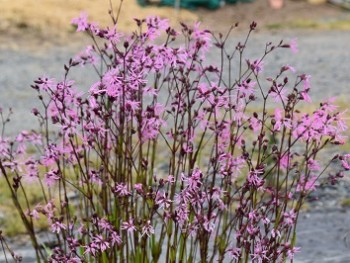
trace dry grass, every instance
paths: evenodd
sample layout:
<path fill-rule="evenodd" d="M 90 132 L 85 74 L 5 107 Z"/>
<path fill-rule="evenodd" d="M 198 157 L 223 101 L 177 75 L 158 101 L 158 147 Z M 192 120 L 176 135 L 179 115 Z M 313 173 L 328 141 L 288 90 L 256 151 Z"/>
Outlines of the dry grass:
<path fill-rule="evenodd" d="M 306 1 L 297 1 L 287 0 L 284 9 L 272 11 L 266 1 L 259 0 L 248 3 L 242 3 L 230 5 L 214 10 L 207 10 L 203 7 L 193 11 L 182 9 L 177 12 L 173 7 L 164 7 L 154 6 L 142 7 L 137 4 L 137 0 L 123 0 L 123 6 L 120 18 L 118 22 L 119 31 L 131 31 L 135 28 L 133 18 L 143 18 L 156 15 L 170 20 L 171 26 L 178 26 L 180 21 L 191 23 L 195 21 L 201 21 L 204 27 L 216 32 L 226 32 L 229 27 L 237 22 L 241 23 L 238 30 L 246 31 L 252 21 L 257 21 L 260 30 L 269 29 L 279 30 L 290 29 L 332 29 L 350 30 L 350 13 L 346 13 L 338 8 L 324 4 L 316 5 L 311 5 Z M 70 23 L 71 19 L 78 16 L 80 12 L 84 11 L 88 13 L 91 21 L 98 21 L 100 25 L 111 25 L 111 20 L 108 14 L 109 0 L 0 0 L 0 48 L 6 42 L 10 46 L 17 44 L 19 50 L 29 45 L 42 48 L 46 42 L 60 44 L 64 41 L 66 46 L 68 42 L 75 42 L 77 34 L 71 34 L 75 29 Z M 112 0 L 115 12 L 122 0 Z M 78 37 L 79 42 L 83 39 Z"/>
<path fill-rule="evenodd" d="M 72 18 L 76 17 L 83 11 L 89 14 L 90 19 L 97 22 L 101 25 L 107 25 L 111 24 L 111 19 L 108 13 L 109 6 L 109 0 L 0 0 L 0 30 L 5 31 L 13 29 L 14 26 L 20 29 L 33 29 L 41 32 L 53 32 L 61 34 L 72 32 L 73 28 L 69 22 Z M 176 24 L 180 21 L 190 22 L 198 20 L 198 17 L 192 12 L 185 10 L 181 10 L 177 12 L 173 8 L 167 7 L 149 7 L 145 8 L 138 5 L 136 0 L 124 0 L 119 22 L 119 30 L 124 31 L 132 29 L 134 25 L 133 17 L 144 18 L 151 15 L 155 15 L 169 19 L 172 25 Z M 114 12 L 116 12 L 121 1 L 119 0 L 112 0 Z"/>

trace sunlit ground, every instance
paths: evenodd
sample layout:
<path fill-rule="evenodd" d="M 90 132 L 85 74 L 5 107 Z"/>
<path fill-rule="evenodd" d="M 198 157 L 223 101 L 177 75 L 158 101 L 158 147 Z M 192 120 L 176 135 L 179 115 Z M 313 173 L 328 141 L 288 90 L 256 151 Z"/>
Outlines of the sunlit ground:
<path fill-rule="evenodd" d="M 116 1 L 112 0 L 112 9 L 108 0 L 40 0 L 31 1 L 25 0 L 0 0 L 0 29 L 5 30 L 22 29 L 23 31 L 32 29 L 32 30 L 43 33 L 50 33 L 62 34 L 75 31 L 70 22 L 73 18 L 78 16 L 82 12 L 88 13 L 89 17 L 92 21 L 97 21 L 100 25 L 105 26 L 111 24 L 111 18 L 107 11 L 112 10 L 116 17 L 120 4 L 122 4 L 118 24 L 119 31 L 128 31 L 134 27 L 134 18 L 144 18 L 148 16 L 159 16 L 163 18 L 169 18 L 173 24 L 180 20 L 182 21 L 191 22 L 198 20 L 198 16 L 194 13 L 187 10 L 176 11 L 174 8 L 168 7 L 157 8 L 156 6 L 144 8 L 138 5 L 136 1 L 132 0 Z"/>
<path fill-rule="evenodd" d="M 216 10 L 208 10 L 204 8 L 199 8 L 195 10 L 176 9 L 172 7 L 162 7 L 152 6 L 142 7 L 138 5 L 136 0 L 123 0 L 118 25 L 119 31 L 129 31 L 135 28 L 134 18 L 143 18 L 154 15 L 169 19 L 173 26 L 178 25 L 180 21 L 189 23 L 200 21 L 203 26 L 215 31 L 225 31 L 231 25 L 239 22 L 244 30 L 253 20 L 258 22 L 258 28 L 270 30 L 301 29 L 323 29 L 330 30 L 337 29 L 350 30 L 350 12 L 335 6 L 326 3 L 315 5 L 306 1 L 284 0 L 284 7 L 280 10 L 271 10 L 267 0 L 255 0 L 250 3 L 246 0 L 242 0 L 237 4 L 227 4 L 223 7 Z M 29 37 L 49 38 L 53 41 L 71 34 L 74 30 L 70 23 L 71 19 L 78 16 L 82 11 L 87 12 L 92 21 L 96 21 L 101 25 L 111 25 L 111 20 L 108 14 L 110 7 L 110 0 L 37 0 L 33 1 L 25 0 L 0 0 L 0 37 L 5 38 L 13 32 L 17 36 L 29 34 Z M 120 0 L 111 0 L 113 13 L 116 15 L 121 2 Z"/>

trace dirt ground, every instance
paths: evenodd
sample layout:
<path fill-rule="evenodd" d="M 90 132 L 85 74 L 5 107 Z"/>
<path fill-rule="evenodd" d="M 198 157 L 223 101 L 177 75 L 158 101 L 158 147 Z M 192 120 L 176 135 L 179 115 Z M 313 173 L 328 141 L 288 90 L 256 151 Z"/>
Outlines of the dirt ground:
<path fill-rule="evenodd" d="M 283 9 L 277 10 L 271 9 L 267 0 L 256 0 L 251 3 L 228 4 L 216 10 L 208 10 L 204 8 L 189 11 L 183 9 L 177 12 L 173 7 L 140 7 L 135 0 L 124 0 L 119 23 L 119 30 L 124 31 L 132 29 L 134 17 L 142 18 L 152 15 L 169 18 L 172 24 L 176 25 L 180 21 L 190 22 L 200 21 L 204 27 L 217 32 L 225 32 L 233 24 L 239 22 L 240 26 L 238 30 L 245 31 L 252 21 L 257 21 L 259 30 L 310 29 L 341 29 L 350 30 L 350 12 L 320 0 L 322 4 L 311 4 L 307 1 L 299 0 L 285 0 Z M 0 0 L 0 46 L 12 46 L 23 49 L 23 43 L 27 46 L 31 43 L 41 47 L 46 43 L 57 44 L 64 42 L 77 40 L 74 33 L 74 28 L 69 24 L 72 18 L 78 16 L 81 11 L 86 11 L 92 19 L 103 25 L 109 24 L 110 19 L 108 15 L 109 0 L 66 0 L 62 6 L 62 0 L 38 0 L 34 1 L 22 0 Z M 114 11 L 117 12 L 119 1 L 112 1 L 114 5 Z"/>
<path fill-rule="evenodd" d="M 256 21 L 260 30 L 273 29 L 293 29 L 297 28 L 314 29 L 330 29 L 333 27 L 339 29 L 347 29 L 348 24 L 350 17 L 350 12 L 325 2 L 320 4 L 311 4 L 307 1 L 295 0 L 285 0 L 283 9 L 278 10 L 274 10 L 270 8 L 267 0 L 257 0 L 252 3 L 239 3 L 235 5 L 228 5 L 213 12 L 206 10 L 199 10 L 198 14 L 201 20 L 210 28 L 214 28 L 220 31 L 224 31 L 228 24 L 231 24 L 237 22 L 246 26 L 252 21 Z"/>

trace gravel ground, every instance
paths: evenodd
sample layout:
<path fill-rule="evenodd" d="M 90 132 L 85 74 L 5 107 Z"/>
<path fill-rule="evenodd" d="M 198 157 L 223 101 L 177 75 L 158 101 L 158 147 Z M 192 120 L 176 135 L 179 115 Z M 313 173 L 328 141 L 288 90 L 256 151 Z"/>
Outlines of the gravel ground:
<path fill-rule="evenodd" d="M 311 75 L 313 88 L 311 94 L 314 102 L 318 102 L 330 96 L 339 96 L 345 100 L 350 99 L 350 90 L 349 77 L 350 53 L 349 49 L 350 37 L 349 32 L 333 31 L 326 32 L 322 31 L 313 32 L 309 31 L 293 32 L 286 31 L 282 33 L 261 32 L 252 36 L 247 53 L 249 58 L 258 58 L 264 50 L 264 43 L 268 41 L 277 42 L 283 38 L 287 42 L 293 38 L 297 38 L 300 52 L 294 55 L 287 50 L 277 52 L 271 55 L 265 64 L 267 74 L 275 72 L 284 64 L 288 64 L 297 68 L 299 72 L 304 72 Z M 11 106 L 15 113 L 6 132 L 12 134 L 23 129 L 35 128 L 35 120 L 29 112 L 37 103 L 35 91 L 30 88 L 33 80 L 44 75 L 55 77 L 63 76 L 63 64 L 78 52 L 77 46 L 68 47 L 52 47 L 40 51 L 26 50 L 22 51 L 5 48 L 0 49 L 0 105 L 4 110 Z M 350 197 L 349 183 L 345 182 L 336 187 L 326 187 L 316 194 L 319 200 L 311 204 L 309 210 L 300 216 L 299 223 L 298 245 L 302 246 L 302 252 L 297 255 L 295 262 L 324 262 L 345 263 L 350 262 L 350 248 L 345 246 L 344 238 L 350 230 L 350 209 L 340 207 L 341 199 Z M 95 77 L 91 71 L 84 72 L 76 70 L 73 77 L 80 88 L 89 87 Z M 31 256 L 30 247 L 23 245 L 15 250 L 25 256 L 25 262 L 36 262 Z M 242 35 L 233 35 L 233 41 L 242 40 Z M 214 60 L 216 56 L 212 54 L 209 59 Z M 3 255 L 0 255 L 0 262 L 4 261 Z"/>
<path fill-rule="evenodd" d="M 339 96 L 343 98 L 350 98 L 350 88 L 349 77 L 347 68 L 350 64 L 350 52 L 348 48 L 350 41 L 350 34 L 342 31 L 303 31 L 297 32 L 293 31 L 280 33 L 259 32 L 252 36 L 247 49 L 247 58 L 256 59 L 262 55 L 266 41 L 277 43 L 282 39 L 286 42 L 297 37 L 299 48 L 298 54 L 293 54 L 287 50 L 280 50 L 272 53 L 265 62 L 266 75 L 276 74 L 281 66 L 287 64 L 295 67 L 301 73 L 306 73 L 312 75 L 312 89 L 311 93 L 314 103 L 332 96 Z M 47 76 L 59 78 L 63 76 L 63 65 L 68 62 L 69 58 L 78 53 L 82 48 L 75 45 L 66 47 L 52 47 L 39 51 L 30 49 L 16 50 L 5 48 L 0 49 L 0 105 L 4 110 L 12 106 L 15 113 L 7 130 L 10 134 L 23 129 L 35 128 L 30 110 L 37 104 L 36 92 L 29 87 L 40 76 Z M 96 80 L 96 75 L 90 70 L 78 70 L 74 69 L 72 77 L 78 86 L 85 90 Z M 240 34 L 231 36 L 233 43 L 244 40 L 244 36 Z M 211 54 L 209 60 L 215 61 L 217 54 Z"/>

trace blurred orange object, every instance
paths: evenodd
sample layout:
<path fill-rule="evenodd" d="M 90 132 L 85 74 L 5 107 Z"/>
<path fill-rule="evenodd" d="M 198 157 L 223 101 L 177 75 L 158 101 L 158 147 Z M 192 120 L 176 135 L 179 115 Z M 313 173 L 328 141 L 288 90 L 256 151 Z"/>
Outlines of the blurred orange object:
<path fill-rule="evenodd" d="M 269 5 L 270 3 L 271 8 L 276 9 L 281 9 L 283 6 L 283 0 L 269 0 Z"/>

